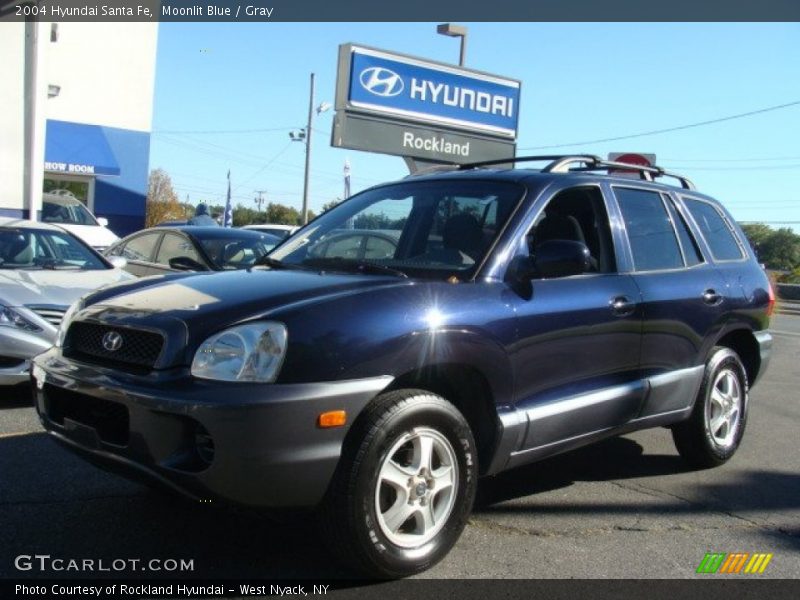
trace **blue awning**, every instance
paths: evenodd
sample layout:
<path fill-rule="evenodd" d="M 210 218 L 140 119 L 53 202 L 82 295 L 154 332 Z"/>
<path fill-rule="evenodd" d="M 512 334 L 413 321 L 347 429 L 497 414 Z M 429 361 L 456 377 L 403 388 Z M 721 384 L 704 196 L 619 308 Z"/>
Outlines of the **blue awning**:
<path fill-rule="evenodd" d="M 87 175 L 120 175 L 120 168 L 104 132 L 103 126 L 74 123 L 55 120 L 47 120 L 45 151 L 45 171 Z"/>

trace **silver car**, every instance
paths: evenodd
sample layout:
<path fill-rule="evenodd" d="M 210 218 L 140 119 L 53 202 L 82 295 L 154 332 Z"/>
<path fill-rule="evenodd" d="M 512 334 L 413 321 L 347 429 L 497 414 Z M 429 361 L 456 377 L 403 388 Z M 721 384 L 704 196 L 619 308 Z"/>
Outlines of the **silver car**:
<path fill-rule="evenodd" d="M 86 293 L 109 284 L 134 278 L 119 267 L 124 265 L 124 259 L 109 262 L 72 234 L 56 226 L 22 220 L 0 217 L 0 385 L 16 384 L 27 380 L 31 358 L 52 346 L 62 317 L 72 303 Z"/>

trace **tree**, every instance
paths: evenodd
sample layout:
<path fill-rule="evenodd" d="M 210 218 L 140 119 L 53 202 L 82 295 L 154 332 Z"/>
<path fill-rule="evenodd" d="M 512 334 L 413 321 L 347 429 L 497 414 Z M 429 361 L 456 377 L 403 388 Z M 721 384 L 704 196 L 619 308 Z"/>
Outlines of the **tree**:
<path fill-rule="evenodd" d="M 760 262 L 764 263 L 769 269 L 784 270 L 791 270 L 800 265 L 800 235 L 795 234 L 790 228 L 782 228 L 775 230 L 763 223 L 741 225 L 743 230 L 755 252 Z"/>
<path fill-rule="evenodd" d="M 774 269 L 791 270 L 800 265 L 800 237 L 789 228 L 780 228 L 772 233 L 769 237 L 760 244 L 759 251 L 759 259 L 769 267 Z"/>
<path fill-rule="evenodd" d="M 321 214 L 326 212 L 333 208 L 342 202 L 342 199 L 338 198 L 335 199 L 330 201 L 324 204 L 321 209 Z"/>
<path fill-rule="evenodd" d="M 147 194 L 145 227 L 151 227 L 167 220 L 182 220 L 191 217 L 191 210 L 187 210 L 187 206 L 178 202 L 178 197 L 172 185 L 170 176 L 162 168 L 151 170 L 149 177 Z"/>

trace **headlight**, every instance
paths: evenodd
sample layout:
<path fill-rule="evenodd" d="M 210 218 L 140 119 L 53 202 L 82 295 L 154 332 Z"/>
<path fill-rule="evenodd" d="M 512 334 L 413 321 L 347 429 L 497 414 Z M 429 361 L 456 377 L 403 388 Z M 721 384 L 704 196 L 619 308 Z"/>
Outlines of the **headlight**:
<path fill-rule="evenodd" d="M 4 326 L 33 332 L 42 331 L 42 329 L 28 320 L 13 309 L 2 305 L 0 305 L 0 326 Z"/>
<path fill-rule="evenodd" d="M 73 303 L 64 314 L 56 334 L 55 347 L 62 347 L 66 336 L 67 331 L 76 313 L 83 308 L 83 297 L 73 302 Z"/>
<path fill-rule="evenodd" d="M 287 342 L 287 330 L 283 324 L 275 322 L 258 322 L 233 327 L 209 337 L 199 348 L 195 354 L 191 368 L 191 374 L 199 378 L 226 381 L 247 381 L 270 382 L 275 380 L 286 352 Z"/>

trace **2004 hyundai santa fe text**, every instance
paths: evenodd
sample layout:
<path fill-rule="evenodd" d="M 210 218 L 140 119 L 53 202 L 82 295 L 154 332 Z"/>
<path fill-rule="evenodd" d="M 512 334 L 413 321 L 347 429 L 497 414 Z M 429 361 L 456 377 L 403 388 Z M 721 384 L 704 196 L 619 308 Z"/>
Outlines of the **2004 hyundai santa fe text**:
<path fill-rule="evenodd" d="M 335 555 L 361 573 L 383 577 L 404 577 L 431 567 L 454 546 L 470 514 L 478 479 L 608 437 L 648 427 L 669 426 L 681 457 L 698 467 L 718 466 L 732 457 L 742 440 L 749 413 L 749 391 L 767 367 L 772 340 L 767 330 L 775 298 L 741 231 L 718 201 L 696 191 L 688 180 L 653 168 L 633 166 L 640 179 L 606 174 L 621 165 L 584 155 L 519 159 L 547 161 L 539 170 L 471 164 L 378 186 L 354 196 L 305 226 L 249 271 L 146 278 L 94 292 L 70 308 L 61 325 L 56 346 L 33 362 L 36 406 L 45 429 L 67 447 L 102 466 L 164 484 L 197 499 L 259 507 L 314 507 Z M 675 178 L 676 187 L 655 181 L 663 175 Z"/>

